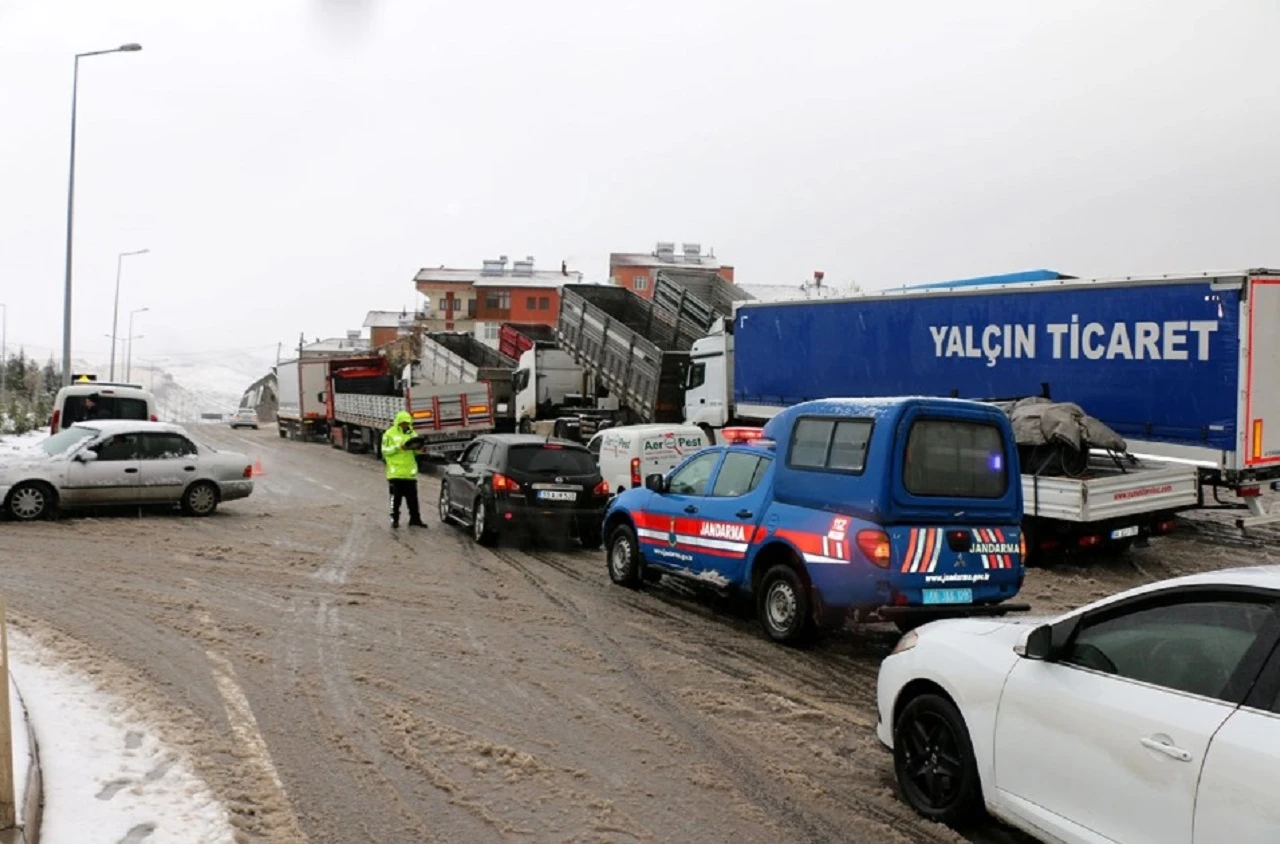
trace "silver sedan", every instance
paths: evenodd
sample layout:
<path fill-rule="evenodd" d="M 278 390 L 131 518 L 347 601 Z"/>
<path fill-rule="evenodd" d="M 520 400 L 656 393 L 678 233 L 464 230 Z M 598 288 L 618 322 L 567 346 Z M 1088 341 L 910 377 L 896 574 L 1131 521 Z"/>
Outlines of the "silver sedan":
<path fill-rule="evenodd" d="M 188 515 L 212 516 L 220 502 L 246 498 L 253 492 L 253 466 L 244 454 L 220 451 L 194 441 L 181 426 L 158 422 L 111 420 L 77 423 L 25 449 L 0 456 L 0 497 L 5 515 L 25 522 L 51 516 L 56 510 L 104 506 L 178 504 Z"/>

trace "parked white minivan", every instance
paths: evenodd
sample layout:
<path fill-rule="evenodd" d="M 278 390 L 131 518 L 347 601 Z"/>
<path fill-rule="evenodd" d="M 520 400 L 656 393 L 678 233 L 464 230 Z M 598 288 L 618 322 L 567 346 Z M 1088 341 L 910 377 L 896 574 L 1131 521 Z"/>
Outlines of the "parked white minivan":
<path fill-rule="evenodd" d="M 690 454 L 710 445 L 703 430 L 695 426 L 679 424 L 645 424 L 610 428 L 597 433 L 586 446 L 596 459 L 601 475 L 615 494 L 643 485 L 644 478 L 651 474 L 665 474 Z"/>
<path fill-rule="evenodd" d="M 50 433 L 55 434 L 78 422 L 105 420 L 158 421 L 154 395 L 139 385 L 81 380 L 61 388 L 56 396 L 50 421 Z"/>

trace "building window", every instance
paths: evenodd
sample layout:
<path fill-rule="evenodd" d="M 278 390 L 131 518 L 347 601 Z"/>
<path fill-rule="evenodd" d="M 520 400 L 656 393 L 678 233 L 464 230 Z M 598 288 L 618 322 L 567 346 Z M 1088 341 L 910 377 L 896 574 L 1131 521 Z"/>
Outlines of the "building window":
<path fill-rule="evenodd" d="M 439 301 L 439 312 L 444 313 L 448 311 L 448 302 L 447 298 L 441 298 Z"/>
<path fill-rule="evenodd" d="M 539 300 L 539 304 L 538 306 L 539 310 L 550 310 L 550 301 L 549 297 L 541 297 Z"/>
<path fill-rule="evenodd" d="M 537 301 L 536 297 L 531 296 L 527 297 L 526 308 L 529 310 L 535 310 L 537 305 Z"/>
<path fill-rule="evenodd" d="M 641 291 L 647 289 L 648 278 L 642 275 L 633 276 L 633 288 L 638 291 Z"/>
<path fill-rule="evenodd" d="M 466 299 L 466 311 L 468 318 L 475 318 L 477 311 L 477 300 L 473 298 Z"/>
<path fill-rule="evenodd" d="M 489 322 L 484 324 L 484 340 L 495 340 L 499 339 L 499 334 L 500 324 Z"/>
<path fill-rule="evenodd" d="M 509 291 L 490 291 L 485 294 L 486 308 L 496 310 L 509 310 L 511 303 L 511 295 Z"/>

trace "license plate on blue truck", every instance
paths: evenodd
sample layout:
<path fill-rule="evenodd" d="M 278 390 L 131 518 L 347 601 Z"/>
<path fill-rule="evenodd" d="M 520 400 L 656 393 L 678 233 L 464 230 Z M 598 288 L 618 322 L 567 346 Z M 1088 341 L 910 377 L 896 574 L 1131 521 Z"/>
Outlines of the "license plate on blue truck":
<path fill-rule="evenodd" d="M 923 603 L 927 605 L 948 604 L 965 604 L 973 602 L 972 588 L 957 588 L 953 589 L 923 589 Z"/>

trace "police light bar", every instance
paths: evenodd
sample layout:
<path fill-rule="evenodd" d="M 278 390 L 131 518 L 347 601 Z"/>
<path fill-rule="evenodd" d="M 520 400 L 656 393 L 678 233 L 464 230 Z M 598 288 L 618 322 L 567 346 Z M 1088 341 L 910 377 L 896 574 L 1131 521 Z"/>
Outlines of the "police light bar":
<path fill-rule="evenodd" d="M 721 430 L 722 439 L 728 444 L 744 444 L 770 447 L 774 445 L 773 441 L 763 438 L 763 428 L 739 426 L 737 427 L 727 427 Z"/>

